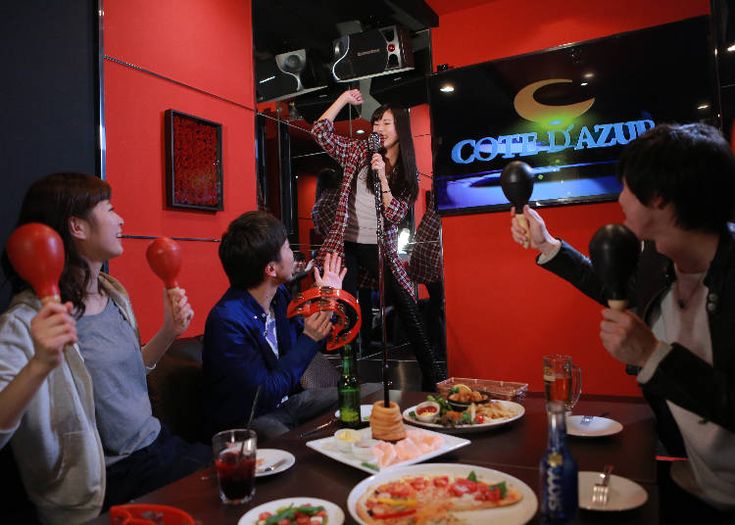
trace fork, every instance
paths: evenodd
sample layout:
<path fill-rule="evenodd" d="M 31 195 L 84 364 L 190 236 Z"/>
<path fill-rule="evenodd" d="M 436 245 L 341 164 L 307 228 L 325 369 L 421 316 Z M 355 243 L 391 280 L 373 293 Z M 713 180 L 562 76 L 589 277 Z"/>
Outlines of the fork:
<path fill-rule="evenodd" d="M 590 424 L 595 417 L 603 417 L 609 415 L 609 412 L 603 412 L 597 416 L 591 415 L 586 415 L 581 418 L 580 423 L 582 425 L 586 426 Z"/>
<path fill-rule="evenodd" d="M 287 462 L 287 458 L 283 458 L 275 463 L 266 467 L 262 469 L 257 470 L 258 473 L 270 472 L 279 468 Z"/>
<path fill-rule="evenodd" d="M 580 423 L 580 424 L 585 426 L 589 425 L 595 416 L 589 415 L 585 415 L 581 418 Z"/>
<path fill-rule="evenodd" d="M 613 465 L 604 465 L 603 471 L 600 475 L 601 479 L 600 483 L 595 483 L 593 487 L 592 503 L 596 505 L 603 506 L 607 504 L 609 496 L 609 487 L 610 475 L 614 468 Z"/>

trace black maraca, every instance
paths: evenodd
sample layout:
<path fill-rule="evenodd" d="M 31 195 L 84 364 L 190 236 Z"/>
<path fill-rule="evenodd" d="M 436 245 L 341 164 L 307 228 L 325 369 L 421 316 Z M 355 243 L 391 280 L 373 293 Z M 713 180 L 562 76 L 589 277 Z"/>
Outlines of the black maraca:
<path fill-rule="evenodd" d="M 506 197 L 515 208 L 516 218 L 518 222 L 527 234 L 527 238 L 530 237 L 530 232 L 527 219 L 523 213 L 523 208 L 529 201 L 533 190 L 534 180 L 534 176 L 532 168 L 527 164 L 521 161 L 511 161 L 503 170 L 500 179 L 501 187 Z M 528 240 L 524 241 L 524 248 L 528 248 L 529 244 Z"/>
<path fill-rule="evenodd" d="M 594 270 L 604 285 L 608 296 L 608 304 L 611 309 L 622 311 L 627 307 L 627 284 L 637 265 L 640 252 L 640 242 L 631 230 L 621 224 L 609 224 L 598 229 L 591 239 L 589 246 L 590 256 Z"/>

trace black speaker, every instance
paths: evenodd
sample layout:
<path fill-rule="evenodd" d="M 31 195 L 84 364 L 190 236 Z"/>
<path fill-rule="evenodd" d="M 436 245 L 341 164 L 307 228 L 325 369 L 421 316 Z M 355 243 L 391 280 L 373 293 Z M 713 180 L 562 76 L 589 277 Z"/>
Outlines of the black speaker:
<path fill-rule="evenodd" d="M 413 69 L 414 63 L 410 35 L 404 27 L 393 25 L 365 32 L 342 36 L 334 41 L 334 62 L 332 66 L 332 75 L 339 82 L 345 82 L 400 72 Z"/>
<path fill-rule="evenodd" d="M 429 31 L 423 31 L 416 34 L 412 40 L 414 63 L 414 70 L 377 77 L 371 80 L 370 93 L 380 104 L 395 104 L 406 108 L 416 106 L 428 102 L 428 90 L 427 77 L 432 71 L 432 61 Z"/>
<path fill-rule="evenodd" d="M 277 55 L 271 59 L 256 61 L 255 67 L 256 83 L 256 96 L 258 102 L 286 99 L 325 88 L 326 84 L 326 74 L 322 71 L 321 62 L 315 59 L 313 55 L 305 49 L 301 49 Z"/>

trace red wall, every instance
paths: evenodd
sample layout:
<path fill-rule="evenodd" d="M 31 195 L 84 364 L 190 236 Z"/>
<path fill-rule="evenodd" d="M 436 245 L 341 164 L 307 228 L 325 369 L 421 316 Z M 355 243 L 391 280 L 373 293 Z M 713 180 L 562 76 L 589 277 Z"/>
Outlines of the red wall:
<path fill-rule="evenodd" d="M 542 390 L 541 355 L 550 352 L 570 353 L 584 370 L 584 391 L 588 393 L 640 395 L 635 379 L 625 374 L 623 365 L 609 357 L 599 342 L 598 333 L 601 308 L 564 282 L 536 266 L 534 255 L 512 242 L 509 231 L 510 221 L 507 212 L 449 217 L 443 220 L 443 228 L 448 354 L 450 375 L 524 381 L 529 383 L 532 390 Z M 512 0 L 494 0 L 483 5 L 441 16 L 439 28 L 433 31 L 434 64 L 447 64 L 457 67 L 650 26 L 708 13 L 708 0 L 667 1 L 620 0 L 616 2 L 590 2 L 586 0 L 570 0 L 566 2 L 519 2 Z M 603 224 L 623 220 L 616 202 L 604 204 L 552 208 L 542 212 L 552 232 L 585 250 L 594 231 Z"/>
<path fill-rule="evenodd" d="M 145 69 L 174 81 L 166 80 L 105 59 L 104 86 L 107 144 L 107 177 L 113 188 L 113 203 L 126 222 L 123 229 L 126 234 L 219 239 L 230 221 L 243 212 L 256 207 L 255 190 L 254 105 L 251 12 L 250 0 L 109 0 L 105 2 L 104 25 L 104 49 L 107 56 Z M 166 109 L 174 109 L 222 124 L 224 211 L 215 213 L 166 209 L 164 197 L 165 168 L 163 115 Z M 146 264 L 144 254 L 149 240 L 129 240 L 124 241 L 125 253 L 110 263 L 111 273 L 125 284 L 132 298 L 144 342 L 160 327 L 162 315 L 162 286 Z M 206 314 L 228 285 L 217 256 L 217 242 L 181 241 L 184 259 L 180 282 L 187 292 L 197 315 L 186 335 L 202 334 Z"/>
<path fill-rule="evenodd" d="M 417 168 L 419 172 L 419 195 L 414 208 L 416 225 L 417 227 L 425 211 L 425 192 L 432 190 L 432 178 L 433 176 L 431 155 L 426 153 L 431 151 L 431 135 L 429 109 L 427 103 L 410 109 L 411 127 L 416 155 Z"/>

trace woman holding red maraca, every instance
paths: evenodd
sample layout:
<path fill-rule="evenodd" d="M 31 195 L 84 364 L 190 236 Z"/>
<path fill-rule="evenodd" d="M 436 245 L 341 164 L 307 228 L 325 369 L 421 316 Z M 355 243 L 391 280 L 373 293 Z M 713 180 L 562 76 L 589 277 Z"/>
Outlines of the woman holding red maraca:
<path fill-rule="evenodd" d="M 208 446 L 189 444 L 173 435 L 152 416 L 145 378 L 176 337 L 188 328 L 193 312 L 182 289 L 164 295 L 164 320 L 161 329 L 145 346 L 140 346 L 135 318 L 128 296 L 120 282 L 100 271 L 104 262 L 123 253 L 120 237 L 123 221 L 111 205 L 109 184 L 89 175 L 68 173 L 48 176 L 31 185 L 22 206 L 18 225 L 41 222 L 57 232 L 63 243 L 64 261 L 58 287 L 61 302 L 42 302 L 3 256 L 4 269 L 16 292 L 9 310 L 0 318 L 0 447 L 11 442 L 27 491 L 44 523 L 80 523 L 95 517 L 104 506 L 125 502 L 179 478 L 207 464 L 212 456 Z"/>

